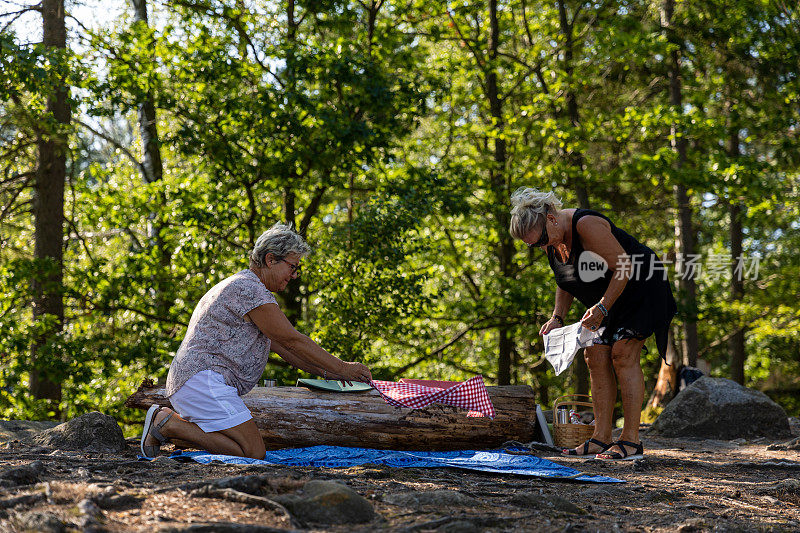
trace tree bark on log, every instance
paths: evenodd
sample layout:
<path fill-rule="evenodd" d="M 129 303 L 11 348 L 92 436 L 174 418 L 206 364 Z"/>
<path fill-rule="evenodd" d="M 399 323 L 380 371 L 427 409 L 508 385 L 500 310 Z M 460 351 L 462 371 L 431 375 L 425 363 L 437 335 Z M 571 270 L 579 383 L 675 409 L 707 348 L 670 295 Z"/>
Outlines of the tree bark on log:
<path fill-rule="evenodd" d="M 465 410 L 436 403 L 422 409 L 397 408 L 389 405 L 374 390 L 356 393 L 339 393 L 314 391 L 301 387 L 257 387 L 241 398 L 252 413 L 268 449 L 325 445 L 407 450 L 437 450 L 482 449 L 497 447 L 510 440 L 529 442 L 534 440 L 536 402 L 532 388 L 528 386 L 487 387 L 497 415 L 494 419 L 468 417 Z M 152 382 L 146 381 L 127 400 L 125 406 L 146 410 L 153 404 L 171 407 L 164 388 L 153 386 Z"/>

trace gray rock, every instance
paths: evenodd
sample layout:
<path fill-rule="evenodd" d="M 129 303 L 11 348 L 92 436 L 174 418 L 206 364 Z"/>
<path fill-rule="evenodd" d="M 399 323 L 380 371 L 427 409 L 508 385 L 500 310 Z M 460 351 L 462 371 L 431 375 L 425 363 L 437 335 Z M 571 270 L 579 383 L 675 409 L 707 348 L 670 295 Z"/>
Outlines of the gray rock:
<path fill-rule="evenodd" d="M 116 421 L 111 417 L 98 412 L 92 412 L 73 419 L 36 435 L 32 440 L 37 444 L 52 448 L 99 453 L 120 453 L 129 450 L 122 432 Z"/>
<path fill-rule="evenodd" d="M 313 480 L 306 483 L 303 488 L 303 495 L 283 495 L 274 497 L 273 500 L 285 506 L 293 516 L 304 522 L 308 522 L 324 524 L 340 524 L 363 523 L 372 521 L 376 515 L 370 502 L 345 485 L 334 482 Z"/>
<path fill-rule="evenodd" d="M 44 464 L 38 460 L 26 465 L 0 472 L 0 486 L 10 487 L 10 486 L 35 484 L 40 481 L 40 477 L 44 471 Z"/>
<path fill-rule="evenodd" d="M 544 511 L 556 511 L 573 514 L 586 514 L 586 511 L 569 501 L 559 496 L 553 495 L 541 494 L 537 492 L 526 492 L 515 494 L 510 500 L 511 504 L 528 509 Z"/>
<path fill-rule="evenodd" d="M 692 533 L 705 531 L 710 529 L 710 525 L 702 518 L 692 518 L 687 520 L 682 523 L 676 528 L 679 533 Z"/>
<path fill-rule="evenodd" d="M 800 436 L 800 417 L 790 417 L 788 421 L 792 435 L 795 436 Z"/>
<path fill-rule="evenodd" d="M 785 442 L 771 444 L 766 447 L 767 450 L 774 451 L 800 450 L 800 437 L 797 437 Z"/>
<path fill-rule="evenodd" d="M 81 513 L 87 517 L 93 520 L 97 520 L 103 516 L 103 512 L 96 502 L 90 498 L 85 498 L 78 503 L 78 508 Z"/>
<path fill-rule="evenodd" d="M 688 437 L 730 439 L 764 436 L 773 438 L 790 437 L 788 420 L 785 411 L 761 392 L 744 387 L 729 379 L 703 377 L 683 390 L 669 403 L 650 429 L 648 433 L 668 437 Z"/>
<path fill-rule="evenodd" d="M 766 483 L 756 487 L 753 491 L 757 494 L 773 494 L 777 495 L 800 494 L 800 480 L 791 478 L 788 478 L 781 481 L 772 483 Z"/>
<path fill-rule="evenodd" d="M 38 433 L 47 429 L 57 426 L 60 422 L 52 421 L 39 421 L 17 420 L 0 420 L 0 442 L 15 440 L 26 440 Z"/>
<path fill-rule="evenodd" d="M 405 507 L 416 508 L 424 506 L 434 506 L 450 508 L 472 506 L 479 503 L 473 498 L 455 491 L 445 490 L 433 490 L 435 491 L 408 492 L 404 492 L 388 495 L 384 497 L 384 501 L 391 504 Z"/>
<path fill-rule="evenodd" d="M 66 531 L 66 526 L 62 520 L 52 513 L 32 511 L 23 515 L 19 518 L 19 522 L 20 530 L 25 531 L 34 531 L 42 533 L 61 533 Z"/>

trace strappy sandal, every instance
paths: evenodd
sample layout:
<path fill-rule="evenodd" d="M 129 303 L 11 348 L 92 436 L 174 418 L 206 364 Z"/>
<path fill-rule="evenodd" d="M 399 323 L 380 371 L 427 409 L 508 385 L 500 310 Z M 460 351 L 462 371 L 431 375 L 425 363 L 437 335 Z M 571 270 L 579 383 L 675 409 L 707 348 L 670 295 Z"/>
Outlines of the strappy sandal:
<path fill-rule="evenodd" d="M 643 458 L 643 447 L 642 443 L 633 443 L 629 441 L 620 440 L 612 443 L 609 447 L 609 449 L 617 445 L 622 452 L 623 453 L 603 451 L 596 455 L 596 459 L 609 461 L 616 460 L 628 461 Z M 626 447 L 630 447 L 634 448 L 634 452 L 629 454 Z"/>
<path fill-rule="evenodd" d="M 601 451 L 596 453 L 602 453 L 613 445 L 605 443 L 593 438 L 591 438 L 584 442 L 583 447 L 583 453 L 579 454 L 575 449 L 563 449 L 562 452 L 563 455 L 572 456 L 586 456 L 591 454 L 587 451 L 591 442 L 601 447 Z"/>
<path fill-rule="evenodd" d="M 144 457 L 149 458 L 154 458 L 158 456 L 161 446 L 169 440 L 163 436 L 160 430 L 168 421 L 172 416 L 172 412 L 168 413 L 164 419 L 156 425 L 154 424 L 157 413 L 161 410 L 161 406 L 157 405 L 152 405 L 148 410 L 145 418 L 142 436 L 140 443 L 140 449 Z M 153 436 L 160 444 L 151 446 L 144 444 L 148 435 Z"/>

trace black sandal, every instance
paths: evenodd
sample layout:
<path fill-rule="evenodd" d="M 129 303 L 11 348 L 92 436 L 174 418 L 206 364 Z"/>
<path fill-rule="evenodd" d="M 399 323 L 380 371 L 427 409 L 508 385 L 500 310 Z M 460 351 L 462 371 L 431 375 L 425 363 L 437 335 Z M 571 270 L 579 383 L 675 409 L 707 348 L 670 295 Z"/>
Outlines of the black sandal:
<path fill-rule="evenodd" d="M 592 455 L 588 452 L 589 444 L 591 443 L 595 444 L 601 447 L 601 451 L 596 453 L 602 453 L 610 447 L 611 447 L 613 443 L 611 444 L 604 443 L 596 439 L 591 438 L 584 442 L 583 447 L 583 453 L 579 455 L 575 449 L 563 449 L 562 452 L 563 455 L 572 456 L 585 456 Z"/>
<path fill-rule="evenodd" d="M 604 451 L 597 454 L 596 458 L 602 460 L 621 460 L 626 461 L 638 459 L 643 459 L 643 446 L 641 442 L 637 444 L 627 441 L 620 440 L 612 443 L 608 448 L 618 446 L 622 453 L 614 452 L 608 452 Z M 634 448 L 633 453 L 629 454 L 625 446 Z M 603 455 L 608 457 L 599 457 Z"/>

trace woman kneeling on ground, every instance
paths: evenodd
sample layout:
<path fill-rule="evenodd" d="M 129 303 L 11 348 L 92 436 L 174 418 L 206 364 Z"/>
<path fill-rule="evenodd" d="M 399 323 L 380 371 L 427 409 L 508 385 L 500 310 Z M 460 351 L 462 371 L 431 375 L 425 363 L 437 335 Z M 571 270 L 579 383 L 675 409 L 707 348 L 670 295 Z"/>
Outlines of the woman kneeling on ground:
<path fill-rule="evenodd" d="M 595 344 L 584 349 L 584 355 L 590 374 L 595 423 L 593 436 L 575 449 L 563 450 L 565 455 L 596 455 L 597 459 L 616 460 L 643 457 L 643 448 L 639 439 L 639 424 L 644 395 L 644 379 L 639 358 L 646 339 L 654 334 L 659 352 L 663 358 L 666 351 L 668 328 L 677 308 L 663 265 L 653 251 L 616 226 L 605 216 L 595 211 L 580 209 L 561 209 L 562 204 L 553 192 L 543 193 L 531 188 L 519 188 L 511 197 L 512 205 L 510 231 L 512 237 L 545 251 L 557 285 L 553 315 L 541 328 L 540 336 L 564 325 L 564 319 L 575 297 L 588 308 L 581 320 L 582 326 L 594 331 L 605 328 Z M 617 381 L 621 388 L 624 422 L 620 440 L 611 441 L 613 410 L 617 392 Z M 590 270 L 589 265 L 596 266 L 604 263 L 605 272 Z"/>
<path fill-rule="evenodd" d="M 168 373 L 166 391 L 174 410 L 152 406 L 147 413 L 140 445 L 143 456 L 155 457 L 162 444 L 172 438 L 190 442 L 209 452 L 262 459 L 265 455 L 265 446 L 254 419 L 240 397 L 255 387 L 264 370 L 271 349 L 291 365 L 322 377 L 347 381 L 371 381 L 371 373 L 365 365 L 357 362 L 345 362 L 333 356 L 294 328 L 278 306 L 272 291 L 284 290 L 291 279 L 299 276 L 301 259 L 311 251 L 306 242 L 287 225 L 277 224 L 259 236 L 249 256 L 249 268 L 223 280 L 205 294 L 193 312 L 186 335 L 175 356 Z"/>

